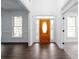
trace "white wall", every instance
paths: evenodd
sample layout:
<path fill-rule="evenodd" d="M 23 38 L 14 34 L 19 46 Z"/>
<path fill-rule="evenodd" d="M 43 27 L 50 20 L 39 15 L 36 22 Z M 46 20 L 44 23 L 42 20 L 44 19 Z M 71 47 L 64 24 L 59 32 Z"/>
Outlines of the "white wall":
<path fill-rule="evenodd" d="M 2 13 L 1 12 L 2 20 L 2 37 L 1 42 L 28 42 L 28 12 L 26 11 L 7 11 L 3 10 L 1 11 Z M 22 16 L 23 20 L 23 37 L 21 38 L 12 38 L 12 16 Z"/>
<path fill-rule="evenodd" d="M 33 19 L 31 14 L 29 13 L 28 19 L 29 17 L 28 22 L 28 45 L 31 46 L 32 46 L 33 42 L 33 37 L 32 32 L 33 34 L 32 27 L 33 29 L 32 25 L 32 21 Z"/>
<path fill-rule="evenodd" d="M 62 18 L 61 14 L 56 17 L 55 26 L 55 32 L 56 36 L 55 37 L 55 41 L 59 48 L 62 48 L 62 39 L 63 41 L 62 36 L 62 24 L 61 20 L 62 22 Z"/>
<path fill-rule="evenodd" d="M 57 11 L 57 0 L 33 0 L 32 3 L 32 11 L 31 11 L 33 15 L 40 16 L 41 15 L 43 16 L 48 15 L 46 16 L 52 15 L 52 16 L 56 15 Z"/>

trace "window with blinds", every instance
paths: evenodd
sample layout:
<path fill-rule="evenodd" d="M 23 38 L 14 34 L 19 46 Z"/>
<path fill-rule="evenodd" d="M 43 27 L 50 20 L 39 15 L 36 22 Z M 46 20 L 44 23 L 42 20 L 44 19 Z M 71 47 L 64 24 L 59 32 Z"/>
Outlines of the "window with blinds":
<path fill-rule="evenodd" d="M 13 17 L 12 18 L 12 37 L 22 37 L 22 16 L 15 16 Z"/>
<path fill-rule="evenodd" d="M 69 16 L 67 20 L 67 36 L 70 37 L 75 37 L 76 31 L 75 32 L 76 28 L 76 17 L 74 16 Z"/>

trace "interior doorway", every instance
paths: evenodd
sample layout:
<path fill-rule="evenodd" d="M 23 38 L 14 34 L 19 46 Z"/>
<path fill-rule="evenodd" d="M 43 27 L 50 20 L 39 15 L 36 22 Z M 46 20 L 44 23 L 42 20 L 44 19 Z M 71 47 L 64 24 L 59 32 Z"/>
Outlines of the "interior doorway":
<path fill-rule="evenodd" d="M 39 29 L 39 37 L 40 43 L 50 43 L 50 19 L 40 19 L 40 21 L 39 26 L 40 24 Z"/>

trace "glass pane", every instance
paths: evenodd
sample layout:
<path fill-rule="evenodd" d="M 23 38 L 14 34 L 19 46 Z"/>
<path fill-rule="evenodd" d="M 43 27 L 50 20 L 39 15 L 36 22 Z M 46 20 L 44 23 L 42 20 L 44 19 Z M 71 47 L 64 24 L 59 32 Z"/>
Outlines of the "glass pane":
<path fill-rule="evenodd" d="M 39 20 L 36 20 L 36 24 L 39 25 Z"/>
<path fill-rule="evenodd" d="M 46 33 L 47 31 L 47 23 L 45 21 L 42 26 L 43 33 Z"/>
<path fill-rule="evenodd" d="M 75 30 L 75 27 L 68 27 L 68 30 Z"/>
<path fill-rule="evenodd" d="M 75 17 L 71 16 L 72 17 L 68 17 L 68 26 L 75 26 Z"/>
<path fill-rule="evenodd" d="M 75 37 L 75 31 L 71 32 L 73 31 L 69 31 L 67 35 L 69 36 L 67 37 Z"/>
<path fill-rule="evenodd" d="M 22 26 L 22 17 L 14 17 L 14 26 Z"/>
<path fill-rule="evenodd" d="M 22 35 L 22 27 L 14 27 L 14 37 L 21 37 Z"/>
<path fill-rule="evenodd" d="M 53 25 L 53 20 L 50 20 L 52 25 Z"/>
<path fill-rule="evenodd" d="M 55 39 L 54 38 L 53 32 L 54 34 L 53 30 L 54 32 L 53 25 L 54 27 L 53 20 L 50 20 L 50 22 L 51 26 L 50 24 L 51 28 L 50 26 L 51 33 L 50 31 L 51 35 L 51 40 Z"/>
<path fill-rule="evenodd" d="M 39 40 L 39 20 L 36 20 L 36 40 Z"/>

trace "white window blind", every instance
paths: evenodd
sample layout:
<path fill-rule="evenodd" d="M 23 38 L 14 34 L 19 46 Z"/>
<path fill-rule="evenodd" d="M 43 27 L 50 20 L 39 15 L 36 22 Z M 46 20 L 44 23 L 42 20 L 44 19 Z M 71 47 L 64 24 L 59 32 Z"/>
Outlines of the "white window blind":
<path fill-rule="evenodd" d="M 12 31 L 13 29 L 12 33 L 12 37 L 22 37 L 22 16 L 16 16 L 12 17 Z"/>
<path fill-rule="evenodd" d="M 76 26 L 76 17 L 74 16 L 70 16 L 69 18 L 68 16 L 67 23 L 67 36 L 70 37 L 75 37 L 75 34 L 76 30 L 75 32 Z"/>

